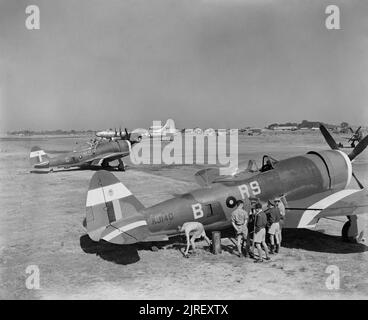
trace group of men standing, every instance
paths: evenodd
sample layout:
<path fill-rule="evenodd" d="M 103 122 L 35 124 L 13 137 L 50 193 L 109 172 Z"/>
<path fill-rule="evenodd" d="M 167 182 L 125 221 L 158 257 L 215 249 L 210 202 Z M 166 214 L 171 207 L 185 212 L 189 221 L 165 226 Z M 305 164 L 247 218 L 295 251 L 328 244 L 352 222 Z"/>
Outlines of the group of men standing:
<path fill-rule="evenodd" d="M 258 258 L 254 262 L 263 262 L 263 250 L 265 254 L 265 260 L 270 260 L 269 254 L 277 254 L 279 251 L 281 243 L 281 230 L 285 213 L 285 208 L 279 197 L 268 201 L 267 207 L 264 211 L 258 198 L 245 199 L 247 201 L 238 200 L 236 209 L 232 212 L 231 219 L 236 235 L 237 242 L 238 256 L 240 257 L 244 254 L 242 249 L 245 241 L 246 245 L 244 255 L 254 258 L 254 247 L 256 247 L 258 252 Z M 267 244 L 265 239 L 268 234 L 268 239 L 269 247 Z M 250 244 L 253 239 L 253 245 Z"/>
<path fill-rule="evenodd" d="M 244 242 L 246 245 L 244 255 L 246 258 L 249 254 L 250 258 L 255 258 L 254 251 L 255 246 L 258 252 L 258 257 L 254 262 L 263 262 L 263 250 L 265 254 L 265 260 L 270 260 L 269 254 L 276 254 L 279 252 L 281 243 L 281 230 L 285 213 L 285 208 L 280 198 L 278 197 L 267 202 L 267 207 L 264 211 L 261 203 L 258 198 L 253 198 L 236 201 L 236 208 L 231 215 L 231 221 L 235 232 L 237 243 L 238 256 L 242 258 Z M 190 246 L 195 250 L 195 240 L 201 238 L 205 239 L 210 247 L 211 241 L 206 235 L 203 225 L 199 222 L 185 222 L 183 225 L 178 227 L 178 232 L 185 232 L 187 245 L 184 254 L 185 258 L 190 256 L 188 255 Z"/>

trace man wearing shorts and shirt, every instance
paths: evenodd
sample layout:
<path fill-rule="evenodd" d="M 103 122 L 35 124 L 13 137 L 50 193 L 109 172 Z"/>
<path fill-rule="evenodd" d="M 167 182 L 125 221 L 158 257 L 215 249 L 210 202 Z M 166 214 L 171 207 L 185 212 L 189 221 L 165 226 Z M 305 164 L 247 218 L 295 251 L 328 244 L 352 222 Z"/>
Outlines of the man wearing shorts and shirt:
<path fill-rule="evenodd" d="M 279 237 L 280 227 L 279 222 L 281 218 L 280 210 L 270 201 L 268 201 L 268 206 L 267 213 L 268 223 L 269 227 L 267 232 L 268 232 L 270 240 L 270 254 L 277 253 L 278 253 L 279 249 Z"/>
<path fill-rule="evenodd" d="M 259 257 L 255 262 L 263 262 L 261 244 L 262 246 L 266 256 L 265 260 L 270 260 L 268 253 L 267 244 L 266 246 L 265 240 L 266 230 L 265 230 L 267 223 L 267 217 L 265 213 L 262 209 L 262 205 L 258 202 L 255 206 L 255 227 L 254 242 L 256 247 L 258 251 Z"/>
<path fill-rule="evenodd" d="M 192 245 L 193 253 L 195 250 L 195 240 L 200 238 L 203 237 L 209 245 L 211 245 L 211 241 L 210 240 L 206 235 L 203 224 L 199 222 L 187 222 L 182 225 L 183 226 L 178 226 L 178 230 L 181 232 L 185 232 L 187 244 L 186 250 L 184 254 L 185 257 L 188 258 L 188 254 L 190 245 Z"/>
<path fill-rule="evenodd" d="M 281 197 L 277 197 L 274 199 L 275 207 L 277 207 L 279 210 L 280 214 L 279 229 L 278 238 L 279 242 L 279 246 L 281 246 L 282 238 L 282 228 L 284 223 L 285 215 L 285 205 L 283 201 L 281 201 Z"/>
<path fill-rule="evenodd" d="M 244 243 L 245 240 L 246 243 L 246 248 L 245 257 L 249 251 L 248 229 L 247 226 L 248 222 L 249 212 L 246 211 L 244 207 L 244 203 L 242 200 L 238 200 L 236 204 L 237 208 L 232 212 L 231 217 L 231 221 L 234 228 L 236 234 L 237 242 L 238 256 L 241 257 L 242 253 L 242 247 Z"/>

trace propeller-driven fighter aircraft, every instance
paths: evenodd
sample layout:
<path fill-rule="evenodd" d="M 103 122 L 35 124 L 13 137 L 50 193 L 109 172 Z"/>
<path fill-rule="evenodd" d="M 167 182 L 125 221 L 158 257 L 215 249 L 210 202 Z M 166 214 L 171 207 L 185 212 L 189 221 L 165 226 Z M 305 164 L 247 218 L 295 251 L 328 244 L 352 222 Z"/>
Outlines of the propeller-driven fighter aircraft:
<path fill-rule="evenodd" d="M 347 147 L 350 148 L 355 148 L 356 141 L 357 142 L 359 143 L 363 138 L 363 134 L 361 131 L 361 126 L 354 132 L 352 128 L 350 126 L 349 128 L 352 134 L 352 136 L 350 137 L 345 137 L 345 139 L 347 139 L 349 144 L 351 145 Z M 344 146 L 340 143 L 339 146 L 342 147 Z"/>
<path fill-rule="evenodd" d="M 189 221 L 200 221 L 207 231 L 224 229 L 231 226 L 231 213 L 235 208 L 237 199 L 242 199 L 248 202 L 250 197 L 257 197 L 264 203 L 277 196 L 283 195 L 286 211 L 284 228 L 313 228 L 320 219 L 346 215 L 347 220 L 342 229 L 342 238 L 347 241 L 364 242 L 361 215 L 368 212 L 368 193 L 353 172 L 352 161 L 368 146 L 368 135 L 348 155 L 338 149 L 338 146 L 325 127 L 321 125 L 320 130 L 332 150 L 316 151 L 278 161 L 266 155 L 262 168 L 257 171 L 251 170 L 252 165 L 247 167 L 245 175 L 237 174 L 231 177 L 204 179 L 199 179 L 203 187 L 147 208 L 112 174 L 104 170 L 95 173 L 90 182 L 86 203 L 86 218 L 83 223 L 90 238 L 95 241 L 103 240 L 117 244 L 128 244 L 145 241 L 162 241 L 178 234 L 178 226 Z M 348 188 L 352 177 L 357 181 L 360 189 Z"/>
<path fill-rule="evenodd" d="M 132 139 L 129 133 L 126 133 L 124 140 L 95 140 L 76 150 L 51 158 L 47 155 L 45 151 L 36 146 L 31 149 L 30 156 L 30 161 L 35 169 L 51 169 L 52 172 L 54 168 L 62 168 L 66 169 L 74 167 L 81 168 L 83 169 L 97 167 L 108 168 L 110 162 L 117 160 L 119 163 L 118 170 L 125 171 L 125 166 L 122 160 L 122 158 L 130 154 L 132 145 L 140 141 L 139 139 Z"/>
<path fill-rule="evenodd" d="M 125 127 L 124 133 L 121 128 L 120 126 L 119 130 L 118 132 L 116 128 L 113 130 L 111 129 L 103 131 L 96 132 L 96 136 L 103 139 L 114 140 L 118 140 L 118 139 L 122 140 L 126 140 L 126 137 L 132 133 L 128 133 L 127 129 Z M 143 138 L 142 137 L 141 135 L 137 135 L 135 139 L 139 141 Z"/>

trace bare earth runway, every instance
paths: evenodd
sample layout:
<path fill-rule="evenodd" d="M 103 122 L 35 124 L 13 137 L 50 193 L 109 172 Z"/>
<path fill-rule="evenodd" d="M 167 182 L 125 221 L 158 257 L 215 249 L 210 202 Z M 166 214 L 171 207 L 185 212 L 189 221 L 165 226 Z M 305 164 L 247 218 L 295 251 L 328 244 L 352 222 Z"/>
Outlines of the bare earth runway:
<path fill-rule="evenodd" d="M 0 139 L 0 290 L 0 298 L 35 299 L 230 299 L 331 298 L 368 298 L 368 246 L 342 243 L 339 237 L 342 226 L 339 222 L 328 220 L 320 221 L 316 230 L 284 230 L 284 243 L 280 254 L 260 266 L 249 259 L 241 259 L 231 253 L 235 245 L 228 239 L 223 239 L 224 250 L 222 255 L 213 255 L 206 250 L 201 250 L 189 259 L 184 259 L 180 251 L 184 247 L 180 239 L 176 239 L 156 252 L 151 251 L 148 245 L 119 246 L 106 243 L 93 243 L 85 234 L 82 224 L 85 213 L 85 198 L 92 171 L 70 171 L 45 174 L 31 174 L 28 159 L 31 146 L 38 145 L 50 152 L 70 150 L 80 138 L 13 138 Z M 200 166 L 132 166 L 127 160 L 128 168 L 125 173 L 114 173 L 147 207 L 151 205 L 197 187 L 193 176 Z M 296 133 L 239 137 L 239 160 L 254 159 L 259 163 L 264 152 L 279 159 L 294 155 L 328 148 L 320 134 L 316 132 L 305 134 Z M 364 151 L 353 164 L 354 170 L 364 185 L 368 185 L 368 152 Z M 30 290 L 25 287 L 26 269 L 30 265 L 38 265 L 40 272 L 40 290 Z M 331 264 L 340 268 L 340 290 L 327 290 L 325 283 L 328 276 L 326 269 Z M 205 247 L 205 241 L 198 246 Z"/>

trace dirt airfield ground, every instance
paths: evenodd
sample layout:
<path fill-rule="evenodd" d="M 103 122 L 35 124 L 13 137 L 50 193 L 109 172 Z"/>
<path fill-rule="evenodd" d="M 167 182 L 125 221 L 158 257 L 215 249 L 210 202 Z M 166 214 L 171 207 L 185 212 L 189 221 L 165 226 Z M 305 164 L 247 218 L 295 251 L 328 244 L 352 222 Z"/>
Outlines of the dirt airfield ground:
<path fill-rule="evenodd" d="M 223 254 L 215 256 L 206 250 L 201 250 L 189 259 L 184 259 L 181 253 L 183 243 L 176 239 L 154 253 L 147 245 L 118 246 L 106 243 L 93 243 L 86 235 L 81 223 L 85 215 L 85 198 L 92 171 L 69 171 L 46 174 L 31 174 L 28 159 L 31 146 L 40 145 L 53 156 L 60 152 L 72 149 L 77 141 L 81 142 L 87 138 L 61 138 L 24 137 L 22 138 L 0 138 L 0 299 L 257 299 L 305 299 L 368 298 L 368 246 L 342 243 L 339 237 L 342 224 L 336 221 L 326 220 L 320 222 L 315 230 L 284 230 L 284 243 L 280 254 L 272 257 L 272 261 L 259 265 L 248 259 L 240 259 L 232 253 L 234 246 L 230 239 L 223 238 Z M 147 206 L 151 205 L 197 187 L 193 175 L 201 166 L 196 165 L 174 166 L 138 166 L 130 165 L 125 173 L 119 172 L 115 175 Z M 239 160 L 255 159 L 259 165 L 262 155 L 266 153 L 280 159 L 312 150 L 328 149 L 320 133 L 303 133 L 251 136 L 239 136 Z M 40 290 L 30 290 L 25 287 L 26 269 L 30 265 L 37 265 L 40 271 Z M 368 149 L 354 163 L 354 170 L 364 184 L 368 185 Z M 340 290 L 328 290 L 325 284 L 328 275 L 325 269 L 330 265 L 336 265 L 340 271 Z M 198 247 L 205 247 L 205 243 L 200 242 Z M 335 136 L 337 140 L 342 141 L 341 137 Z M 355 181 L 350 186 L 356 187 Z"/>

